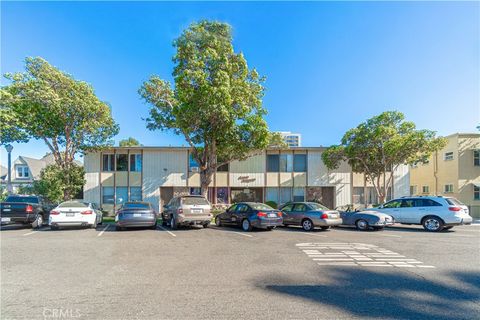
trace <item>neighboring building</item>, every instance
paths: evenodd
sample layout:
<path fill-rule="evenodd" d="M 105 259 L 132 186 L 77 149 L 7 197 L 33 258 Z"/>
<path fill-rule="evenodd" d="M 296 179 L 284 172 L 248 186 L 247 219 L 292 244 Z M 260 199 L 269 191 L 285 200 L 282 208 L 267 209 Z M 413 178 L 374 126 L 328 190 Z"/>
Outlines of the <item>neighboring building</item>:
<path fill-rule="evenodd" d="M 276 132 L 278 133 L 282 136 L 286 144 L 290 147 L 301 147 L 301 134 L 297 133 L 287 132 Z"/>
<path fill-rule="evenodd" d="M 210 202 L 215 204 L 222 203 L 226 204 L 241 201 L 273 201 L 279 204 L 293 200 L 318 201 L 332 208 L 357 202 L 363 199 L 354 196 L 354 190 L 360 196 L 364 189 L 363 176 L 352 173 L 350 168 L 345 162 L 337 170 L 328 170 L 322 161 L 321 155 L 325 148 L 290 148 L 285 150 L 267 150 L 244 161 L 235 161 L 218 169 L 210 186 L 208 197 Z M 145 200 L 151 203 L 159 211 L 174 196 L 184 194 L 200 194 L 200 178 L 198 166 L 191 156 L 189 147 L 118 147 L 107 151 L 87 154 L 84 159 L 85 176 L 84 197 L 86 201 L 97 203 L 105 210 L 112 211 L 125 201 Z M 409 188 L 408 167 L 404 166 L 395 173 L 394 196 L 408 196 Z"/>
<path fill-rule="evenodd" d="M 39 179 L 41 170 L 47 166 L 55 163 L 54 157 L 52 154 L 48 154 L 41 159 L 37 159 L 24 156 L 19 156 L 16 160 L 12 162 L 11 180 L 13 189 L 13 193 L 17 191 L 19 187 L 24 186 L 30 186 L 33 182 L 35 180 Z M 9 170 L 5 169 L 7 173 L 1 183 L 6 185 L 8 178 L 8 171 Z M 83 164 L 80 162 L 76 161 L 79 166 Z"/>
<path fill-rule="evenodd" d="M 1 165 L 0 166 L 0 183 L 4 183 L 6 181 L 7 177 L 8 169 L 5 167 Z"/>
<path fill-rule="evenodd" d="M 457 133 L 446 137 L 447 141 L 446 147 L 432 155 L 428 163 L 424 165 L 421 164 L 411 167 L 411 182 L 410 193 L 413 195 L 428 195 L 451 196 L 456 198 L 468 206 L 469 206 L 471 215 L 480 219 L 480 134 L 476 133 Z"/>

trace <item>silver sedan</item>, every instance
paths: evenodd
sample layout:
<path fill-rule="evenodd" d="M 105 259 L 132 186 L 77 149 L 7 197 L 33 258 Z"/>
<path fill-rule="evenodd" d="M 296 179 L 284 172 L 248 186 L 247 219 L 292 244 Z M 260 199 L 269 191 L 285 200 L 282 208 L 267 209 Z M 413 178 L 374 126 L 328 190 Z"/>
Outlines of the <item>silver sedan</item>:
<path fill-rule="evenodd" d="M 329 209 L 326 207 L 320 204 L 312 202 L 289 202 L 280 207 L 283 214 L 283 223 L 285 226 L 292 225 L 299 225 L 306 231 L 310 231 L 317 227 L 325 230 L 333 226 L 337 226 L 343 223 L 338 211 Z"/>
<path fill-rule="evenodd" d="M 339 210 L 341 216 L 343 221 L 342 225 L 346 225 L 355 226 L 359 230 L 365 231 L 371 229 L 378 230 L 382 230 L 384 227 L 393 225 L 395 221 L 393 217 L 389 215 L 377 211 L 371 210 L 355 211 L 347 210 L 345 211 Z"/>

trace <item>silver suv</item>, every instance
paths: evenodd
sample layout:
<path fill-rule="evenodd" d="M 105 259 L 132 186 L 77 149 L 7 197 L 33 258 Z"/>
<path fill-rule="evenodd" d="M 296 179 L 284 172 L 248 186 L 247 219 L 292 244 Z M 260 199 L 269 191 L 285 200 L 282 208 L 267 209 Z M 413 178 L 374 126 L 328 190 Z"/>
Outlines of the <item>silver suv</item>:
<path fill-rule="evenodd" d="M 454 226 L 458 225 L 471 224 L 473 219 L 469 214 L 468 207 L 456 199 L 451 197 L 433 196 L 418 196 L 414 197 L 405 197 L 392 200 L 372 210 L 378 211 L 393 216 L 396 222 L 404 224 L 418 224 L 423 226 L 425 230 L 434 232 L 446 229 L 450 229 Z"/>
<path fill-rule="evenodd" d="M 187 196 L 180 196 L 172 198 L 168 204 L 164 206 L 164 210 L 162 214 L 162 225 L 165 226 L 170 225 L 171 229 L 176 229 L 180 226 L 187 225 L 202 225 L 205 229 L 209 224 L 212 218 L 211 211 L 211 205 L 204 196 L 189 195 Z"/>

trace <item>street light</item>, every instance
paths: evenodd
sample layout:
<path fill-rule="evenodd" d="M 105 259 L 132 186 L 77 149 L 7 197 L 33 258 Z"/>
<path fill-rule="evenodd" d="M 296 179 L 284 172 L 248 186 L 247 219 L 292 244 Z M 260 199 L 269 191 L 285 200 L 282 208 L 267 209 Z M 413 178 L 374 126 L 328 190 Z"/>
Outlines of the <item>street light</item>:
<path fill-rule="evenodd" d="M 11 181 L 11 153 L 13 149 L 13 146 L 9 144 L 5 146 L 5 148 L 8 154 L 8 174 L 7 187 L 7 191 L 9 195 L 13 193 Z"/>

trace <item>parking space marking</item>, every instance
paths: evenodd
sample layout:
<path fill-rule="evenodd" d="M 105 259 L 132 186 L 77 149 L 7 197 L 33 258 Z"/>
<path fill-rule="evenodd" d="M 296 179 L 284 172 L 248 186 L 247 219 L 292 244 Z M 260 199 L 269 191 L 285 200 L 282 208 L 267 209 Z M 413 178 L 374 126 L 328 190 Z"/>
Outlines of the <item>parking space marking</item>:
<path fill-rule="evenodd" d="M 245 233 L 234 231 L 226 229 L 219 228 L 215 226 L 212 226 L 208 228 L 224 232 L 233 233 L 247 237 L 253 238 L 252 237 L 254 236 L 246 233 Z"/>
<path fill-rule="evenodd" d="M 402 238 L 402 237 L 398 235 L 394 235 L 382 233 L 378 233 L 378 235 L 383 236 L 389 237 Z"/>
<path fill-rule="evenodd" d="M 325 235 L 318 234 L 314 233 L 306 232 L 301 232 L 302 234 L 314 236 L 327 238 L 327 236 Z"/>
<path fill-rule="evenodd" d="M 164 231 L 165 231 L 169 234 L 174 237 L 176 237 L 176 235 L 172 232 L 168 230 L 162 226 L 157 226 Z"/>
<path fill-rule="evenodd" d="M 104 232 L 108 229 L 110 225 L 108 223 L 97 236 L 98 237 L 102 236 Z"/>
<path fill-rule="evenodd" d="M 423 265 L 423 262 L 405 256 L 390 250 L 379 247 L 375 245 L 360 243 L 298 243 L 297 247 L 319 265 L 330 265 L 374 267 L 422 268 L 436 268 L 433 266 Z"/>
<path fill-rule="evenodd" d="M 47 228 L 48 227 L 43 227 L 39 229 L 37 229 L 34 231 L 33 231 L 23 234 L 23 236 L 28 236 L 36 233 L 40 231 L 46 230 Z"/>

